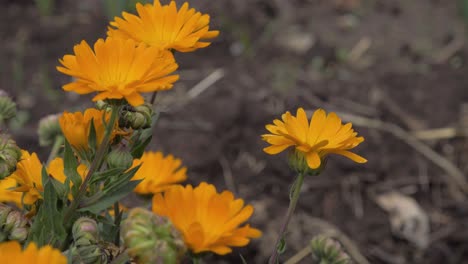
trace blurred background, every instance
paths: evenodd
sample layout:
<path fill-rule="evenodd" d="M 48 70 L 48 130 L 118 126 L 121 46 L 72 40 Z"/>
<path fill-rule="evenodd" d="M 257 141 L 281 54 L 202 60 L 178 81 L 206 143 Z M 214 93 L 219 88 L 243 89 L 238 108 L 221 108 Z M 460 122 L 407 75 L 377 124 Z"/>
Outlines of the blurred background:
<path fill-rule="evenodd" d="M 211 28 L 220 30 L 221 34 L 210 47 L 190 53 L 176 53 L 181 79 L 172 90 L 158 94 L 156 107 L 162 114 L 155 130 L 151 148 L 180 157 L 188 168 L 190 183 L 210 181 L 220 189 L 230 189 L 257 208 L 251 223 L 265 232 L 263 237 L 228 256 L 210 258 L 207 263 L 241 263 L 239 253 L 250 263 L 265 263 L 288 205 L 288 191 L 295 175 L 288 169 L 285 155 L 269 156 L 261 151 L 266 145 L 259 136 L 267 132 L 263 127 L 288 110 L 294 111 L 301 106 L 310 111 L 320 108 L 341 113 L 344 121 L 353 122 L 355 129 L 367 140 L 355 150 L 370 161 L 361 166 L 341 157 L 331 157 L 321 177 L 307 177 L 296 214 L 287 237 L 287 249 L 282 259 L 287 259 L 308 245 L 311 238 L 319 233 L 334 234 L 352 251 L 358 250 L 371 263 L 468 263 L 468 212 L 466 175 L 468 170 L 468 80 L 466 30 L 468 23 L 468 0 L 268 0 L 204 1 L 194 0 L 189 3 L 198 10 L 211 16 Z M 21 147 L 38 152 L 44 160 L 48 150 L 39 147 L 36 134 L 37 122 L 41 117 L 66 110 L 73 111 L 92 106 L 90 98 L 63 92 L 61 86 L 71 80 L 55 70 L 59 58 L 72 52 L 73 46 L 83 39 L 91 43 L 105 35 L 108 21 L 125 10 L 133 13 L 136 0 L 0 0 L 0 88 L 9 92 L 19 105 L 19 115 L 8 126 Z M 310 257 L 299 263 L 311 263 Z"/>

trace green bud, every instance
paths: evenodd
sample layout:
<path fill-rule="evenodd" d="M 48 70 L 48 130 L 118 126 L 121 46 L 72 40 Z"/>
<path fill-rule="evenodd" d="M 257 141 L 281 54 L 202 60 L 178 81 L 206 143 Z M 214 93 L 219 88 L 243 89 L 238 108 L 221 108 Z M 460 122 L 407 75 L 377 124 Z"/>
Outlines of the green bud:
<path fill-rule="evenodd" d="M 73 223 L 72 231 L 73 241 L 72 245 L 69 250 L 72 257 L 72 263 L 92 264 L 96 264 L 107 263 L 106 259 L 107 259 L 106 255 L 102 251 L 98 244 L 99 242 L 99 231 L 98 226 L 96 221 L 90 218 L 85 217 L 81 217 Z"/>
<path fill-rule="evenodd" d="M 322 159 L 320 167 L 315 169 L 311 169 L 308 165 L 306 160 L 306 156 L 303 152 L 295 150 L 291 150 L 288 154 L 288 159 L 289 165 L 292 170 L 298 174 L 301 174 L 313 176 L 319 175 L 324 168 L 326 164 L 326 159 Z"/>
<path fill-rule="evenodd" d="M 16 170 L 16 163 L 20 160 L 21 156 L 21 149 L 17 146 L 15 141 L 11 139 L 8 135 L 4 134 L 0 134 L 0 180 L 8 176 Z"/>
<path fill-rule="evenodd" d="M 62 135 L 62 131 L 60 127 L 59 121 L 58 121 L 60 116 L 59 114 L 55 114 L 53 115 L 49 115 L 43 118 L 39 121 L 38 130 L 39 144 L 42 146 L 48 146 L 53 144 L 57 136 Z"/>
<path fill-rule="evenodd" d="M 122 168 L 126 169 L 131 167 L 133 163 L 133 157 L 129 151 L 122 149 L 118 148 L 113 150 L 112 150 L 108 155 L 106 159 L 109 168 Z"/>
<path fill-rule="evenodd" d="M 75 243 L 80 242 L 79 244 L 81 245 L 85 244 L 87 245 L 95 243 L 99 240 L 99 230 L 96 221 L 90 218 L 84 217 L 82 217 L 75 221 L 73 225 L 72 230 L 73 239 Z"/>
<path fill-rule="evenodd" d="M 126 128 L 130 127 L 134 129 L 143 129 L 151 127 L 153 111 L 151 105 L 147 103 L 144 104 L 136 107 L 130 107 L 122 111 L 119 123 L 122 127 L 126 127 Z"/>
<path fill-rule="evenodd" d="M 0 121 L 4 121 L 12 118 L 16 116 L 16 103 L 12 101 L 10 97 L 7 94 L 7 93 L 2 90 L 0 90 Z"/>
<path fill-rule="evenodd" d="M 351 263 L 350 257 L 348 255 L 337 241 L 331 238 L 320 235 L 315 237 L 311 240 L 311 244 L 312 254 L 313 257 L 317 263 L 328 264 L 347 264 Z"/>
<path fill-rule="evenodd" d="M 28 220 L 21 212 L 17 211 L 6 205 L 0 203 L 0 242 L 10 240 L 16 240 L 20 242 L 24 242 L 28 237 L 30 224 Z"/>
<path fill-rule="evenodd" d="M 132 257 L 139 263 L 165 263 L 172 264 L 179 263 L 186 251 L 186 247 L 181 234 L 172 224 L 167 218 L 156 215 L 149 211 L 141 208 L 135 208 L 129 211 L 127 219 L 121 224 L 121 235 L 125 245 L 128 249 L 128 254 Z"/>

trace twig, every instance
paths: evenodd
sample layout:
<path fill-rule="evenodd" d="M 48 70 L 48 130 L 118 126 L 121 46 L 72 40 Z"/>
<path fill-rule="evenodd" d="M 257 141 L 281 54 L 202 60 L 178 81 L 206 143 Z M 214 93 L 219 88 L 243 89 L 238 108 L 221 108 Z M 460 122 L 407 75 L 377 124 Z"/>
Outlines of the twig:
<path fill-rule="evenodd" d="M 312 253 L 311 248 L 310 246 L 306 246 L 297 253 L 283 264 L 296 264 L 300 262 L 303 259 L 308 256 Z"/>
<path fill-rule="evenodd" d="M 225 73 L 223 69 L 219 68 L 212 72 L 212 73 L 202 80 L 191 89 L 188 91 L 187 95 L 189 99 L 193 99 L 200 95 L 203 92 L 208 88 L 210 87 L 219 80 L 224 77 Z"/>
<path fill-rule="evenodd" d="M 446 128 L 430 129 L 426 130 L 414 131 L 412 134 L 417 138 L 423 140 L 428 140 L 447 139 L 452 138 L 458 135 L 459 134 L 456 128 L 452 127 L 448 127 Z"/>
<path fill-rule="evenodd" d="M 447 172 L 445 179 L 450 190 L 450 193 L 455 200 L 460 201 L 464 200 L 468 191 L 468 183 L 465 178 L 463 172 L 447 159 L 433 150 L 428 146 L 395 124 L 385 122 L 375 119 L 368 118 L 346 113 L 338 113 L 344 120 L 349 121 L 356 125 L 380 130 L 389 132 L 398 138 L 402 140 L 440 168 Z"/>

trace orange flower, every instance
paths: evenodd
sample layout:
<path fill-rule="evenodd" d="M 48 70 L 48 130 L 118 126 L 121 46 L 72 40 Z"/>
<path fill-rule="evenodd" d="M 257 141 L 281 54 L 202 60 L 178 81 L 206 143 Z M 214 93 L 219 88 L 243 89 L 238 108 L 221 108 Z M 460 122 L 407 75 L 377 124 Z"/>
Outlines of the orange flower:
<path fill-rule="evenodd" d="M 81 151 L 85 151 L 90 148 L 89 143 L 89 136 L 91 125 L 91 121 L 95 122 L 94 123 L 94 127 L 96 132 L 96 141 L 98 146 L 100 145 L 104 137 L 105 131 L 106 130 L 105 125 L 103 122 L 103 114 L 107 122 L 108 122 L 110 118 L 110 114 L 105 112 L 104 110 L 99 110 L 92 108 L 88 108 L 90 109 L 86 109 L 84 113 L 78 112 L 72 113 L 64 112 L 62 116 L 59 119 L 60 126 L 65 137 L 70 144 L 72 146 L 76 149 Z"/>
<path fill-rule="evenodd" d="M 272 124 L 267 125 L 266 128 L 271 134 L 262 135 L 263 140 L 272 145 L 263 149 L 265 152 L 272 155 L 277 154 L 290 147 L 295 147 L 296 151 L 304 155 L 308 166 L 312 169 L 320 168 L 323 158 L 330 154 L 338 154 L 346 157 L 358 163 L 364 163 L 368 161 L 360 156 L 349 151 L 364 141 L 364 137 L 357 137 L 357 133 L 352 128 L 351 122 L 343 125 L 340 118 L 334 112 L 327 114 L 322 108 L 315 111 L 309 123 L 307 116 L 303 108 L 299 108 L 295 117 L 289 111 L 282 115 L 282 120 L 275 119 Z"/>
<path fill-rule="evenodd" d="M 250 242 L 250 238 L 257 238 L 261 236 L 261 232 L 255 228 L 251 228 L 248 224 L 241 227 L 238 227 L 250 218 L 254 210 L 251 205 L 244 206 L 244 201 L 241 199 L 235 199 L 232 193 L 228 191 L 218 193 L 213 185 L 204 182 L 194 189 L 191 185 L 184 187 L 178 184 L 164 192 L 164 195 L 160 193 L 154 195 L 153 200 L 153 212 L 159 215 L 168 217 L 175 227 L 183 234 L 184 240 L 193 253 L 198 253 L 210 251 L 220 255 L 228 254 L 233 250 L 229 247 L 241 247 L 246 245 Z"/>
<path fill-rule="evenodd" d="M 175 158 L 171 155 L 164 157 L 161 152 L 153 152 L 149 151 L 144 153 L 140 160 L 134 160 L 133 168 L 141 164 L 142 164 L 132 179 L 133 180 L 138 180 L 143 179 L 137 186 L 134 191 L 140 194 L 152 194 L 160 192 L 174 185 L 187 179 L 186 168 L 181 166 L 182 163 L 180 159 Z"/>
<path fill-rule="evenodd" d="M 177 65 L 171 52 L 167 51 L 162 51 L 157 48 L 145 45 L 141 45 L 130 39 L 121 39 L 107 38 L 106 40 L 100 39 L 94 44 L 94 52 L 89 45 L 84 41 L 74 47 L 74 55 L 65 55 L 60 62 L 64 67 L 58 66 L 57 70 L 65 74 L 75 77 L 76 81 L 70 83 L 63 86 L 64 91 L 73 91 L 79 94 L 98 93 L 93 99 L 93 101 L 108 99 L 120 99 L 124 98 L 130 104 L 134 106 L 140 105 L 144 103 L 144 99 L 140 93 L 144 93 L 170 89 L 175 81 L 178 80 L 178 75 L 169 75 L 177 69 Z"/>
<path fill-rule="evenodd" d="M 2 263 L 35 264 L 67 264 L 67 258 L 57 249 L 53 248 L 50 246 L 45 246 L 39 249 L 34 242 L 29 243 L 25 250 L 23 251 L 18 241 L 12 241 L 8 242 L 0 243 L 0 258 L 2 261 Z"/>
<path fill-rule="evenodd" d="M 21 204 L 21 197 L 24 204 L 32 204 L 42 197 L 41 193 L 44 189 L 42 181 L 42 165 L 35 152 L 31 154 L 23 149 L 22 151 L 22 159 L 17 165 L 17 170 L 9 177 L 0 181 L 0 201 L 9 202 L 13 202 Z M 65 183 L 66 177 L 64 173 L 64 164 L 62 158 L 56 158 L 51 161 L 47 170 L 50 176 L 62 183 Z M 80 164 L 77 169 L 77 172 L 84 178 L 87 168 L 84 164 Z M 24 197 L 22 197 L 22 193 L 24 193 Z"/>
<path fill-rule="evenodd" d="M 209 31 L 209 25 L 210 19 L 209 15 L 203 15 L 192 8 L 189 9 L 189 4 L 185 2 L 178 11 L 175 1 L 171 1 L 169 5 L 161 5 L 160 0 L 155 0 L 153 4 L 149 4 L 143 5 L 139 3 L 136 6 L 138 16 L 124 12 L 122 14 L 123 18 L 116 17 L 115 21 L 111 22 L 107 33 L 109 37 L 125 39 L 132 39 L 160 49 L 174 49 L 181 52 L 187 52 L 208 46 L 211 42 L 201 41 L 214 38 L 219 35 L 219 31 Z"/>

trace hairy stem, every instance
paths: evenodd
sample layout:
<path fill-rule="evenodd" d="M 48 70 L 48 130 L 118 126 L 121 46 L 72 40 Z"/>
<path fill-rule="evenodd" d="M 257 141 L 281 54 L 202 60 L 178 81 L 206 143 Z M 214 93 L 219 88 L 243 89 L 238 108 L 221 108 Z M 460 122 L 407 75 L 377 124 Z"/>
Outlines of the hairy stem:
<path fill-rule="evenodd" d="M 270 258 L 268 263 L 270 264 L 274 264 L 278 263 L 278 248 L 283 238 L 296 207 L 298 200 L 299 200 L 300 192 L 304 180 L 305 174 L 306 173 L 300 173 L 297 178 L 293 185 L 292 189 L 292 193 L 290 197 L 290 202 L 287 213 L 283 221 L 280 231 Z"/>

